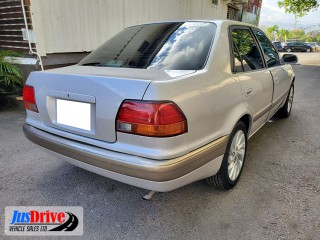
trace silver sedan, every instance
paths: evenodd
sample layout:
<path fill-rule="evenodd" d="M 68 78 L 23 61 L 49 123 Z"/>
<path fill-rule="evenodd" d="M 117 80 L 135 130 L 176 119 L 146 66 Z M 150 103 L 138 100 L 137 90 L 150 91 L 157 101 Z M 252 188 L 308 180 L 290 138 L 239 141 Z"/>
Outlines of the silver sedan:
<path fill-rule="evenodd" d="M 223 189 L 229 189 L 235 186 L 239 179 L 246 158 L 247 140 L 275 114 L 281 117 L 289 117 L 293 101 L 295 76 L 289 63 L 298 61 L 295 55 L 287 54 L 280 58 L 277 50 L 261 30 L 249 24 L 225 20 L 217 21 L 189 21 L 156 23 L 133 26 L 125 29 L 98 48 L 76 65 L 62 68 L 31 73 L 24 88 L 24 103 L 27 110 L 27 119 L 23 129 L 26 137 L 35 143 L 51 151 L 70 163 L 109 178 L 149 190 L 165 192 L 205 178 L 210 185 Z"/>

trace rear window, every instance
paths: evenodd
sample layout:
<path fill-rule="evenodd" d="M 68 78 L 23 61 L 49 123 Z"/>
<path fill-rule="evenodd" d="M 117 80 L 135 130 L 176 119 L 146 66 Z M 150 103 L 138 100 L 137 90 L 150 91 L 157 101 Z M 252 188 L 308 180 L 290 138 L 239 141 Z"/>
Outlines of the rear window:
<path fill-rule="evenodd" d="M 122 31 L 95 50 L 80 62 L 79 65 L 90 66 L 113 67 L 135 68 L 146 69 L 186 70 L 197 70 L 202 69 L 205 65 L 215 33 L 216 27 L 214 23 L 200 22 L 181 22 L 177 23 L 165 23 L 142 25 L 127 28 Z"/>

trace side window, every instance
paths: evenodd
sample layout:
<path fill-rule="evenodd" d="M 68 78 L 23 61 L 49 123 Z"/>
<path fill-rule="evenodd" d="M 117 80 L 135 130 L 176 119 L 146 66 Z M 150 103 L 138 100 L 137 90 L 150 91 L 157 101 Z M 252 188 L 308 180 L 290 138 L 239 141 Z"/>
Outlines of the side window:
<path fill-rule="evenodd" d="M 258 47 L 252 35 L 248 29 L 233 29 L 232 32 L 232 40 L 234 44 L 235 45 L 234 50 L 235 59 L 239 60 L 242 64 L 244 72 L 245 71 L 250 71 L 260 69 L 264 67 L 263 65 L 262 58 L 259 51 Z M 237 66 L 235 61 L 233 66 Z M 238 57 L 237 59 L 237 55 L 238 53 Z"/>
<path fill-rule="evenodd" d="M 233 49 L 234 55 L 233 53 L 234 57 L 234 71 L 239 72 L 243 72 L 243 70 L 242 61 L 238 50 L 236 46 L 234 40 L 233 43 Z"/>
<path fill-rule="evenodd" d="M 279 56 L 274 46 L 266 36 L 260 31 L 256 29 L 253 29 L 253 31 L 257 38 L 263 50 L 265 59 L 267 63 L 268 67 L 272 67 L 280 64 Z"/>

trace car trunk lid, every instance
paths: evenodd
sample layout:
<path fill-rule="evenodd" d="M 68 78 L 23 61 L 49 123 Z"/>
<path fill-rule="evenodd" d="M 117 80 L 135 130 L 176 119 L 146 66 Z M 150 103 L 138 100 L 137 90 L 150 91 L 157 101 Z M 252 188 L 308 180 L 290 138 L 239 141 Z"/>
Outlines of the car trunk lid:
<path fill-rule="evenodd" d="M 34 86 L 35 90 L 35 95 L 40 117 L 43 125 L 79 135 L 108 142 L 116 142 L 115 121 L 119 107 L 125 99 L 142 99 L 145 92 L 149 84 L 153 80 L 168 80 L 172 78 L 190 73 L 190 71 L 182 71 L 168 72 L 157 70 L 135 69 L 126 69 L 84 66 L 78 66 L 74 66 L 51 70 L 43 72 L 33 72 L 28 79 L 27 84 Z"/>

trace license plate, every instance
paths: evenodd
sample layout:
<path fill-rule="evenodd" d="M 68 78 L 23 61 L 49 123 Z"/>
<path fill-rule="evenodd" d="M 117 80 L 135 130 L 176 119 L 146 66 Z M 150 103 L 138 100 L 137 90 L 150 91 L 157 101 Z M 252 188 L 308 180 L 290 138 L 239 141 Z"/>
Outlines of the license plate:
<path fill-rule="evenodd" d="M 72 127 L 90 131 L 91 129 L 91 105 L 90 103 L 86 103 L 57 99 L 57 123 Z"/>

